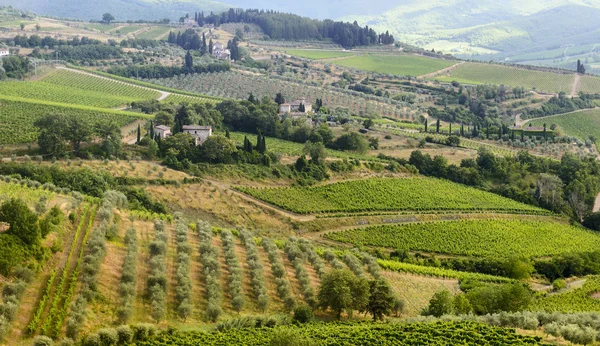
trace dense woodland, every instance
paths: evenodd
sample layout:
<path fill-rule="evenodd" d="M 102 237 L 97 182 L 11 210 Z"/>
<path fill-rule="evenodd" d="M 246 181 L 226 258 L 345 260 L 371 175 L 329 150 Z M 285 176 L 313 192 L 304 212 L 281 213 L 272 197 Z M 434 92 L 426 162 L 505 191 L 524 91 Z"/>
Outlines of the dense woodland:
<path fill-rule="evenodd" d="M 216 26 L 227 23 L 250 23 L 258 25 L 269 38 L 275 40 L 319 40 L 328 39 L 347 48 L 379 44 L 394 44 L 394 37 L 388 33 L 378 34 L 372 29 L 367 26 L 361 27 L 356 23 L 337 22 L 330 20 L 321 21 L 290 14 L 281 13 L 273 11 L 231 9 L 221 14 L 211 14 L 205 17 L 203 13 L 196 14 L 199 25 L 212 24 Z"/>

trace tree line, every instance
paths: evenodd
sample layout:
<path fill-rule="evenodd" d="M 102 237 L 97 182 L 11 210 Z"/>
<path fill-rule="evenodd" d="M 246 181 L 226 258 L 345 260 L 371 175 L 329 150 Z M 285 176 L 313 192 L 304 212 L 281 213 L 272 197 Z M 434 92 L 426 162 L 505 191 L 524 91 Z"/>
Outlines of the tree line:
<path fill-rule="evenodd" d="M 203 12 L 197 15 L 198 25 L 212 24 L 216 26 L 227 23 L 250 23 L 258 25 L 269 38 L 275 40 L 319 40 L 328 39 L 347 48 L 358 46 L 381 44 L 393 44 L 396 39 L 388 32 L 378 35 L 372 28 L 359 26 L 356 22 L 352 23 L 329 20 L 317 20 L 292 14 L 253 9 L 233 9 L 219 14 L 212 13 L 206 17 Z"/>

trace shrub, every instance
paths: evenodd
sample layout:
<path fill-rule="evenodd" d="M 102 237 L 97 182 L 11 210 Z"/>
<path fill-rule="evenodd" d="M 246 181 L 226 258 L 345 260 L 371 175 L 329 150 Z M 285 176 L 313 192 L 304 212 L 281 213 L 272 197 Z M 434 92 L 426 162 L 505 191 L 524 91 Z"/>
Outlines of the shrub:
<path fill-rule="evenodd" d="M 299 306 L 294 309 L 294 321 L 300 323 L 305 323 L 309 322 L 314 318 L 314 314 L 312 308 L 309 306 L 304 304 Z"/>
<path fill-rule="evenodd" d="M 119 341 L 119 337 L 116 329 L 112 328 L 105 328 L 97 331 L 97 333 L 103 346 L 109 346 L 116 345 Z"/>
<path fill-rule="evenodd" d="M 33 345 L 36 346 L 52 346 L 54 343 L 52 339 L 46 336 L 43 336 L 39 335 L 41 336 L 36 336 L 33 341 Z"/>

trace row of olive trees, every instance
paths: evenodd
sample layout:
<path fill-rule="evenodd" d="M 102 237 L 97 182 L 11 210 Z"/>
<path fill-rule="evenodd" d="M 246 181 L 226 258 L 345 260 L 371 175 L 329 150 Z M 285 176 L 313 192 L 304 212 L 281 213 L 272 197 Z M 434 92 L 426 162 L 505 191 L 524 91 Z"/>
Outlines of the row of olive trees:
<path fill-rule="evenodd" d="M 97 275 L 100 269 L 101 264 L 106 254 L 106 238 L 107 234 L 114 226 L 114 209 L 126 207 L 127 203 L 127 198 L 122 193 L 114 191 L 107 191 L 104 195 L 102 204 L 97 214 L 100 221 L 100 225 L 93 233 L 87 245 L 87 254 L 84 258 L 81 273 L 82 286 L 79 295 L 70 308 L 69 317 L 67 321 L 67 336 L 71 338 L 75 339 L 79 333 L 85 321 L 87 304 L 96 297 L 97 285 Z"/>
<path fill-rule="evenodd" d="M 10 324 L 16 317 L 20 300 L 27 286 L 33 280 L 33 273 L 30 269 L 23 267 L 17 267 L 14 271 L 15 281 L 8 283 L 3 287 L 2 294 L 2 304 L 0 304 L 0 343 L 2 340 L 9 330 Z"/>
<path fill-rule="evenodd" d="M 342 258 L 343 261 L 354 274 L 359 277 L 364 277 L 365 275 L 363 265 L 361 262 L 354 254 L 350 253 L 345 253 Z"/>
<path fill-rule="evenodd" d="M 154 239 L 149 245 L 149 251 L 150 258 L 149 262 L 150 270 L 150 275 L 147 281 L 148 296 L 151 303 L 151 314 L 154 320 L 158 322 L 164 318 L 166 311 L 166 291 L 167 287 L 166 266 L 166 256 L 168 237 L 166 230 L 165 225 L 162 221 L 155 221 L 154 226 Z"/>
<path fill-rule="evenodd" d="M 322 259 L 317 253 L 314 248 L 311 242 L 307 239 L 301 238 L 298 242 L 300 248 L 306 255 L 308 260 L 311 264 L 315 270 L 318 276 L 321 277 L 326 273 L 326 268 L 325 264 Z"/>
<path fill-rule="evenodd" d="M 339 259 L 334 252 L 328 249 L 326 250 L 325 250 L 323 254 L 323 258 L 332 265 L 334 269 L 345 269 L 345 265 Z"/>
<path fill-rule="evenodd" d="M 246 250 L 246 260 L 248 264 L 250 273 L 251 283 L 252 290 L 256 301 L 257 307 L 263 312 L 267 309 L 269 301 L 264 276 L 264 269 L 259 257 L 257 248 L 252 235 L 245 231 L 240 231 L 240 237 Z"/>
<path fill-rule="evenodd" d="M 297 239 L 291 237 L 286 243 L 284 250 L 295 271 L 296 276 L 300 284 L 303 296 L 305 300 L 311 308 L 315 308 L 317 305 L 314 289 L 311 285 L 311 281 L 305 266 L 307 260 L 305 255 L 298 245 Z"/>
<path fill-rule="evenodd" d="M 193 312 L 192 289 L 192 284 L 190 276 L 191 260 L 192 249 L 188 241 L 188 227 L 183 220 L 178 219 L 176 225 L 177 257 L 177 269 L 176 273 L 177 283 L 176 293 L 177 311 L 178 316 L 185 321 Z"/>
<path fill-rule="evenodd" d="M 83 339 L 81 344 L 84 346 L 105 346 L 128 345 L 140 341 L 140 342 L 147 341 L 157 334 L 158 330 L 153 324 L 139 324 L 137 325 L 122 325 L 116 328 L 108 327 L 110 328 L 103 328 L 93 333 L 87 334 Z"/>
<path fill-rule="evenodd" d="M 219 279 L 220 275 L 218 259 L 218 252 L 217 248 L 212 246 L 211 244 L 213 233 L 210 224 L 204 221 L 200 221 L 195 225 L 200 239 L 200 247 L 201 261 L 204 269 L 202 270 L 206 288 L 206 296 L 208 304 L 206 311 L 206 318 L 213 322 L 217 321 L 222 313 L 222 309 L 221 305 L 222 301 L 222 294 Z"/>
<path fill-rule="evenodd" d="M 225 258 L 229 273 L 228 284 L 230 294 L 232 298 L 231 302 L 233 309 L 239 313 L 245 307 L 245 299 L 242 287 L 243 278 L 242 269 L 239 263 L 236 253 L 234 239 L 232 233 L 225 229 L 221 234 L 222 241 Z"/>
<path fill-rule="evenodd" d="M 286 270 L 278 250 L 278 248 L 272 240 L 267 238 L 263 238 L 262 241 L 263 248 L 267 251 L 269 260 L 271 264 L 271 269 L 274 276 L 278 294 L 284 304 L 285 309 L 289 311 L 293 310 L 296 304 L 291 292 L 291 288 L 285 274 Z"/>
<path fill-rule="evenodd" d="M 124 240 L 126 248 L 126 253 L 123 265 L 119 286 L 119 292 L 121 296 L 120 306 L 117 312 L 118 318 L 121 323 L 124 323 L 128 321 L 132 314 L 136 291 L 136 267 L 138 251 L 138 247 L 136 230 L 132 227 L 127 230 Z"/>

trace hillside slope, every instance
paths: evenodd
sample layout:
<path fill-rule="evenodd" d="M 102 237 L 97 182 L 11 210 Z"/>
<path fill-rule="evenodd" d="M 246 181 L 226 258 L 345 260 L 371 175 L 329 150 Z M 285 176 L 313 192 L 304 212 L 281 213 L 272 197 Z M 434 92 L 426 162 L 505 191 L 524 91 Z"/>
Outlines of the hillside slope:
<path fill-rule="evenodd" d="M 102 1 L 84 0 L 0 0 L 0 6 L 12 6 L 20 9 L 29 10 L 44 15 L 65 18 L 75 18 L 85 20 L 100 20 L 104 12 L 112 13 L 119 21 L 144 19 L 145 20 L 159 20 L 163 18 L 169 18 L 174 21 L 187 13 L 193 14 L 195 11 L 216 12 L 227 10 L 230 6 L 216 1 L 208 0 L 106 0 Z"/>

